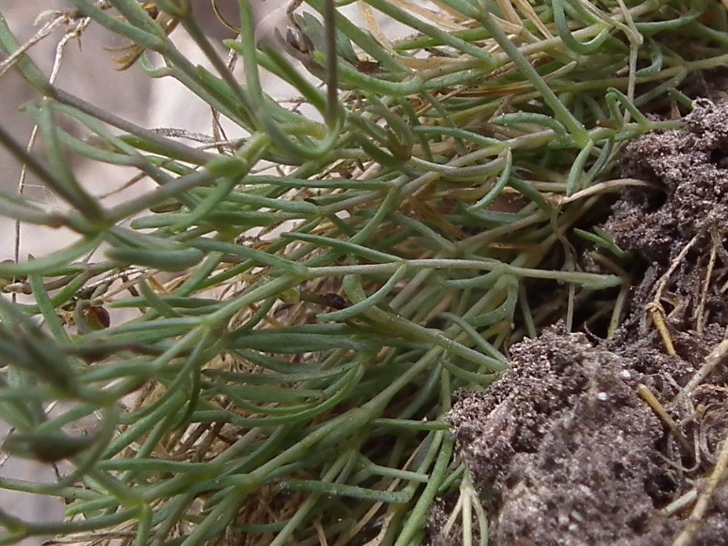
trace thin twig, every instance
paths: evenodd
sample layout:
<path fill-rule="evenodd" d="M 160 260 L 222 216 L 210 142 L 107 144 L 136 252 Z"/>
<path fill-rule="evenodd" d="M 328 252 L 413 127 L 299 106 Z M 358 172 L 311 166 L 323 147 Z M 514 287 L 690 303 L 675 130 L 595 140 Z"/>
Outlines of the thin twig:
<path fill-rule="evenodd" d="M 682 249 L 673 261 L 667 271 L 663 274 L 658 283 L 653 300 L 654 303 L 660 304 L 659 303 L 672 275 L 686 256 L 689 251 L 699 240 L 704 234 L 704 229 L 698 232 Z"/>
<path fill-rule="evenodd" d="M 605 193 L 618 190 L 627 187 L 645 187 L 653 189 L 659 189 L 659 186 L 653 183 L 637 179 L 629 178 L 624 178 L 620 179 L 615 179 L 602 182 L 592 185 L 569 196 L 559 196 L 557 200 L 559 205 L 564 205 L 600 193 Z"/>
<path fill-rule="evenodd" d="M 661 304 L 653 301 L 647 305 L 646 310 L 650 315 L 662 339 L 666 349 L 667 355 L 674 356 L 677 354 L 674 347 L 665 318 L 665 310 Z"/>
<path fill-rule="evenodd" d="M 717 255 L 715 241 L 711 248 L 711 250 L 708 265 L 706 269 L 705 277 L 701 291 L 699 303 L 696 313 L 696 330 L 699 335 L 703 333 L 705 323 L 707 318 L 705 312 L 705 305 L 712 275 Z"/>
<path fill-rule="evenodd" d="M 719 364 L 723 363 L 728 355 L 728 339 L 724 339 L 704 358 L 704 363 L 701 367 L 693 376 L 683 389 L 678 394 L 673 401 L 673 404 L 678 404 L 686 397 L 690 395 Z"/>
<path fill-rule="evenodd" d="M 639 384 L 637 388 L 640 395 L 651 408 L 658 417 L 665 423 L 676 438 L 680 443 L 689 453 L 693 451 L 692 447 L 679 429 L 675 422 L 657 398 L 645 384 Z"/>
<path fill-rule="evenodd" d="M 673 542 L 672 546 L 689 546 L 693 539 L 695 533 L 710 504 L 713 495 L 718 486 L 723 479 L 728 467 L 728 434 L 724 439 L 720 454 L 713 471 L 707 481 L 704 488 L 700 492 L 696 503 L 686 525 Z"/>
<path fill-rule="evenodd" d="M 9 68 L 24 54 L 33 46 L 49 35 L 57 27 L 64 24 L 68 27 L 73 19 L 65 12 L 43 12 L 35 22 L 50 14 L 55 16 L 52 20 L 48 21 L 35 35 L 12 55 L 0 64 L 0 77 Z M 82 32 L 90 23 L 90 18 L 82 18 L 75 21 L 74 25 L 66 32 L 56 47 L 54 60 L 48 83 L 52 85 L 55 81 L 59 72 L 65 46 L 72 39 L 79 39 Z M 16 219 L 14 226 L 14 249 L 13 258 L 16 264 L 20 262 L 20 257 L 22 222 Z M 27 163 L 22 163 L 17 189 L 18 195 L 24 195 L 28 170 Z M 33 150 L 39 129 L 38 125 L 34 125 L 25 150 L 29 153 Z M 17 294 L 13 293 L 11 297 L 14 303 L 17 298 Z"/>

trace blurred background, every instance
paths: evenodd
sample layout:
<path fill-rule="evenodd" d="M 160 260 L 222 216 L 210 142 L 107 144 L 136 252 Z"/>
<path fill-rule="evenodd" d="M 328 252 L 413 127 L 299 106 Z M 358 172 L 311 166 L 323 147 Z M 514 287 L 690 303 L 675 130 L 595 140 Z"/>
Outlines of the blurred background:
<path fill-rule="evenodd" d="M 151 80 L 136 65 L 121 73 L 114 62 L 115 54 L 110 49 L 128 45 L 124 40 L 91 23 L 79 39 L 71 39 L 64 47 L 56 82 L 60 88 L 132 122 L 147 127 L 181 127 L 210 133 L 211 115 L 209 109 L 175 81 L 169 79 Z M 23 104 L 39 98 L 17 73 L 12 70 L 0 77 L 0 119 L 6 129 L 11 130 L 17 141 L 26 147 L 33 127 L 31 121 L 21 110 Z M 35 0 L 28 2 L 0 0 L 0 10 L 22 45 L 57 15 L 53 12 L 71 9 L 71 2 L 62 0 Z M 133 175 L 131 171 L 97 164 L 87 165 L 77 158 L 74 169 L 79 179 L 96 195 L 106 194 L 122 186 Z M 46 74 L 50 73 L 56 58 L 56 49 L 69 27 L 61 24 L 49 35 L 31 48 L 30 55 Z M 209 0 L 195 0 L 195 6 L 205 30 L 219 44 L 221 39 L 234 36 L 217 19 L 211 9 Z M 29 254 L 40 255 L 47 251 L 48 235 L 35 228 L 27 226 L 23 228 L 21 244 L 21 259 Z M 13 190 L 18 187 L 21 167 L 4 149 L 0 149 L 0 163 L 3 167 L 0 183 L 5 190 Z M 0 250 L 0 259 L 13 258 L 14 221 L 2 217 L 0 228 L 5 235 Z M 27 178 L 24 193 L 47 202 L 55 201 L 31 176 Z M 196 61 L 201 62 L 200 55 L 179 29 L 174 37 L 180 49 L 188 53 Z M 236 15 L 236 0 L 221 0 L 217 3 L 234 22 Z M 53 231 L 52 239 L 56 244 L 70 235 Z M 255 6 L 283 5 L 279 2 L 259 0 Z M 109 198 L 109 204 L 128 197 L 123 193 Z M 36 153 L 43 155 L 40 139 L 34 146 Z M 135 189 L 149 188 L 143 181 Z"/>

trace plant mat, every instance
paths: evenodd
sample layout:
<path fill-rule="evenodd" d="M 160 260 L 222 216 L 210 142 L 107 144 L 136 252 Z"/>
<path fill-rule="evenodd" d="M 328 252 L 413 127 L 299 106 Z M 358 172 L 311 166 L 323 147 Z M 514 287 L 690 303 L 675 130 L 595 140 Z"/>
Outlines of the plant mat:
<path fill-rule="evenodd" d="M 72 463 L 74 469 L 49 485 L 0 478 L 0 487 L 66 499 L 66 520 L 46 525 L 0 510 L 1 544 L 49 534 L 74 544 L 238 545 L 417 544 L 425 540 L 425 521 L 436 496 L 448 517 L 439 528 L 433 511 L 430 538 L 454 545 L 453 527 L 460 521 L 465 545 L 491 520 L 493 543 L 547 543 L 549 525 L 561 526 L 558 541 L 591 541 L 582 502 L 550 519 L 531 511 L 532 530 L 505 521 L 510 491 L 531 491 L 549 468 L 583 469 L 565 458 L 595 445 L 597 431 L 628 474 L 634 473 L 633 490 L 650 483 L 643 505 L 618 496 L 630 488 L 617 481 L 611 503 L 592 501 L 603 518 L 615 506 L 623 510 L 621 529 L 661 530 L 651 523 L 661 509 L 685 541 L 702 537 L 719 497 L 718 477 L 722 416 L 701 383 L 721 384 L 705 357 L 722 337 L 723 223 L 700 215 L 692 230 L 680 211 L 662 255 L 648 256 L 605 220 L 615 190 L 632 185 L 648 189 L 625 193 L 614 209 L 613 222 L 631 206 L 643 212 L 640 228 L 668 210 L 679 186 L 630 147 L 622 179 L 612 178 L 627 142 L 650 132 L 684 127 L 677 112 L 693 108 L 694 88 L 727 62 L 728 17 L 719 3 L 625 2 L 442 2 L 444 13 L 417 10 L 421 2 L 365 2 L 412 30 L 413 36 L 390 43 L 372 23 L 366 33 L 321 0 L 304 2 L 323 19 L 292 4 L 283 45 L 326 89 L 313 85 L 275 49 L 257 49 L 249 2 L 240 2 L 240 40 L 228 41 L 230 64 L 212 51 L 192 12 L 174 8 L 182 2 L 75 1 L 74 25 L 97 23 L 130 42 L 116 56 L 120 69 L 135 63 L 151 77 L 174 77 L 250 137 L 230 142 L 216 124 L 210 136 L 137 127 L 58 89 L 29 59 L 0 16 L 0 43 L 6 59 L 44 99 L 28 106 L 47 150 L 45 170 L 15 144 L 14 151 L 67 206 L 62 212 L 12 194 L 0 204 L 17 221 L 75 228 L 81 240 L 44 259 L 0 263 L 0 284 L 8 294 L 32 296 L 33 304 L 0 304 L 0 332 L 10 372 L 0 392 L 3 419 L 17 429 L 3 447 L 6 455 Z M 69 174 L 68 153 L 139 171 L 126 185 L 149 176 L 159 188 L 116 206 L 88 192 Z M 561 458 L 508 479 L 513 461 L 539 454 L 559 416 L 574 421 Z M 270 99 L 258 74 L 264 68 L 306 97 L 292 108 Z M 445 419 L 458 389 L 486 389 L 506 366 L 506 353 L 515 365 L 491 394 L 464 398 L 452 416 L 459 460 Z M 215 72 L 192 65 L 168 36 L 174 26 L 189 33 Z M 603 462 L 566 493 L 608 490 L 615 467 Z M 506 403 L 492 445 L 467 453 L 492 411 Z M 565 317 L 563 331 L 594 331 L 611 341 L 543 328 Z M 483 451 L 501 446 L 495 464 L 475 465 Z M 707 141 L 702 159 L 719 165 L 721 151 Z M 90 415 L 102 417 L 91 434 L 74 431 Z M 230 67 L 237 58 L 246 68 L 244 88 Z M 479 418 L 466 435 L 457 414 Z M 57 399 L 71 402 L 60 414 L 46 415 Z M 675 154 L 704 148 L 674 141 Z M 119 323 L 115 312 L 134 312 L 135 319 Z M 55 119 L 80 128 L 81 141 Z M 580 420 L 605 412 L 591 429 Z M 699 113 L 720 112 L 699 101 Z M 599 471 L 610 480 L 585 481 Z M 312 107 L 324 122 L 303 115 Z"/>
<path fill-rule="evenodd" d="M 537 339 L 524 341 L 510 348 L 511 368 L 486 392 L 464 393 L 449 415 L 458 455 L 469 469 L 490 520 L 491 543 L 500 545 L 655 544 L 728 545 L 728 487 L 724 479 L 728 447 L 728 374 L 725 369 L 726 281 L 728 269 L 723 231 L 727 221 L 728 104 L 700 100 L 685 120 L 685 130 L 648 134 L 626 147 L 622 175 L 652 182 L 653 188 L 627 188 L 613 207 L 613 214 L 604 227 L 621 247 L 632 251 L 645 270 L 625 310 L 625 320 L 612 339 L 602 340 L 587 333 L 567 333 L 560 324 L 543 332 Z M 454 544 L 461 532 L 448 526 L 446 499 L 431 512 L 430 529 L 434 544 Z"/>

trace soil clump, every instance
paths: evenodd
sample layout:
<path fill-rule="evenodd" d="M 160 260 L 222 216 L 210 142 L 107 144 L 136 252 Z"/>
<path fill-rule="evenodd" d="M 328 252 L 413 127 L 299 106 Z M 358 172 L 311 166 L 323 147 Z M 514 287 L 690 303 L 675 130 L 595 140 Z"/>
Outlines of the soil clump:
<path fill-rule="evenodd" d="M 582 333 L 567 333 L 560 324 L 546 330 L 535 340 L 525 340 L 511 347 L 511 368 L 485 392 L 463 393 L 449 416 L 458 456 L 467 466 L 489 520 L 490 545 L 503 546 L 609 544 L 631 546 L 666 544 L 728 545 L 728 486 L 721 475 L 720 463 L 728 430 L 728 342 L 724 341 L 728 322 L 728 252 L 725 246 L 725 231 L 728 224 L 728 104 L 698 99 L 682 130 L 646 135 L 625 148 L 622 177 L 649 182 L 651 187 L 628 187 L 623 191 L 603 229 L 641 265 L 618 331 L 607 341 Z M 443 517 L 435 508 L 430 519 L 432 544 L 459 544 L 457 528 L 444 537 L 435 521 Z"/>

